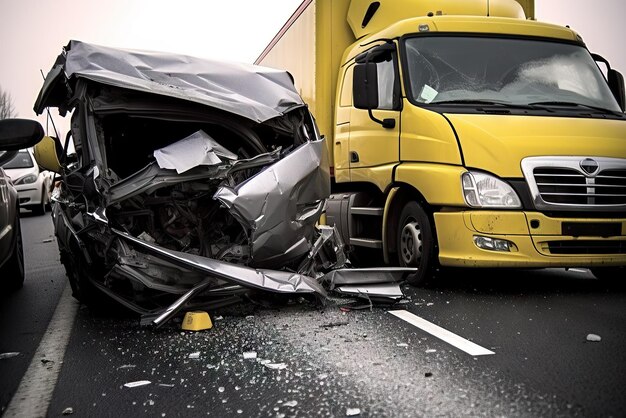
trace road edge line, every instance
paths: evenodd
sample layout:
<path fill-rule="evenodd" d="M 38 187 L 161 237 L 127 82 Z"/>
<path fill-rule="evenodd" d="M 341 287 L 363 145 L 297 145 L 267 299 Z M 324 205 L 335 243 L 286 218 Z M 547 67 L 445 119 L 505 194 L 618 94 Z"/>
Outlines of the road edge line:
<path fill-rule="evenodd" d="M 22 378 L 16 391 L 3 414 L 3 418 L 14 417 L 46 417 L 48 408 L 58 379 L 78 308 L 79 304 L 71 295 L 71 287 L 66 283 L 65 287 L 56 307 L 52 317 L 27 370 Z"/>

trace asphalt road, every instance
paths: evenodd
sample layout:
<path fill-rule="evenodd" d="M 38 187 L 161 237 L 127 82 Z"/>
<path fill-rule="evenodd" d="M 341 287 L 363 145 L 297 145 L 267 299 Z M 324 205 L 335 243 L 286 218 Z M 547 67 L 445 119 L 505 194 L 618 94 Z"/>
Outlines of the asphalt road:
<path fill-rule="evenodd" d="M 156 331 L 138 326 L 137 318 L 127 315 L 96 315 L 80 306 L 74 320 L 66 322 L 71 333 L 57 382 L 52 386 L 47 417 L 60 416 L 70 406 L 75 417 L 128 416 L 243 416 L 266 417 L 321 416 L 341 417 L 358 413 L 362 417 L 476 417 L 621 417 L 626 416 L 626 291 L 607 288 L 585 271 L 584 270 L 498 271 L 449 272 L 433 289 L 404 288 L 407 299 L 393 306 L 347 311 L 340 309 L 349 299 L 331 299 L 324 308 L 299 299 L 280 306 L 240 305 L 210 313 L 215 327 L 203 332 L 181 332 L 179 322 L 171 322 Z M 0 298 L 0 352 L 20 352 L 19 356 L 0 361 L 0 409 L 4 411 L 17 388 L 60 297 L 62 307 L 75 302 L 66 294 L 61 295 L 66 279 L 58 261 L 56 242 L 47 242 L 53 234 L 49 214 L 42 217 L 24 217 L 22 221 L 26 249 L 27 276 L 23 290 Z M 408 311 L 494 353 L 473 356 L 388 312 Z M 151 383 L 130 389 L 123 384 L 144 380 Z M 256 359 L 244 359 L 244 352 L 256 351 Z M 587 341 L 588 334 L 598 334 L 602 341 Z M 44 367 L 39 370 L 43 381 L 50 369 Z"/>

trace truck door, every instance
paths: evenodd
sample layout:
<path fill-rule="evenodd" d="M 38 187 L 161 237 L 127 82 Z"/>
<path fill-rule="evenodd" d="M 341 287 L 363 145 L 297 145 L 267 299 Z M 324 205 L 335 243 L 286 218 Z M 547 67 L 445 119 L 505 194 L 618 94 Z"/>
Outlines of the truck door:
<path fill-rule="evenodd" d="M 393 44 L 383 44 L 356 57 L 356 64 L 352 67 L 353 75 L 353 106 L 350 113 L 349 163 L 351 181 L 388 182 L 379 177 L 385 173 L 390 174 L 391 166 L 399 161 L 400 109 L 400 88 L 397 55 Z"/>

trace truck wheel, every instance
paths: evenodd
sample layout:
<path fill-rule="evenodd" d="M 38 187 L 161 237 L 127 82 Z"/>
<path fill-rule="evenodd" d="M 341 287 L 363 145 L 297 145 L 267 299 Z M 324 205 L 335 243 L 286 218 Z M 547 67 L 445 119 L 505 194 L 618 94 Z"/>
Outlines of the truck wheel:
<path fill-rule="evenodd" d="M 608 285 L 619 286 L 626 287 L 626 282 L 624 279 L 626 271 L 625 267 L 615 266 L 617 267 L 601 267 L 591 268 L 590 270 L 595 277 L 600 280 L 604 283 Z"/>
<path fill-rule="evenodd" d="M 429 219 L 426 213 L 423 209 L 417 202 L 411 201 L 405 205 L 400 215 L 397 234 L 397 244 L 399 265 L 406 267 L 417 267 L 418 271 L 406 279 L 408 283 L 415 286 L 424 285 L 433 278 L 435 270 L 435 246 L 434 237 Z"/>
<path fill-rule="evenodd" d="M 16 238 L 17 241 L 11 257 L 8 259 L 0 270 L 0 286 L 9 290 L 17 290 L 23 286 L 24 278 L 24 267 L 23 246 L 20 221 L 19 216 L 16 216 L 14 228 L 15 228 Z"/>

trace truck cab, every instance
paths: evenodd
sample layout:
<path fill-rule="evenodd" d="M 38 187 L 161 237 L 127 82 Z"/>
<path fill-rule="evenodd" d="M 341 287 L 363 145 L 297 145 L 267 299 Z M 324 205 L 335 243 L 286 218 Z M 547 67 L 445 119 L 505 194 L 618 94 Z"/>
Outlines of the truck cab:
<path fill-rule="evenodd" d="M 419 267 L 411 282 L 420 285 L 432 279 L 441 267 L 532 268 L 555 267 L 588 267 L 600 278 L 619 278 L 626 264 L 626 124 L 623 77 L 603 58 L 588 51 L 580 35 L 572 29 L 533 20 L 533 1 L 380 1 L 354 0 L 349 4 L 335 0 L 329 13 L 320 2 L 314 3 L 316 32 L 313 76 L 318 84 L 329 64 L 338 74 L 323 81 L 334 91 L 333 114 L 321 106 L 324 86 L 316 85 L 316 91 L 304 100 L 314 102 L 314 116 L 322 115 L 321 132 L 331 138 L 335 194 L 330 198 L 325 220 L 336 227 L 353 250 L 353 261 L 364 264 L 382 263 Z M 259 62 L 275 65 L 290 63 L 277 58 L 281 44 L 278 40 Z M 345 46 L 337 62 L 337 39 L 349 39 L 349 29 L 355 41 Z M 308 78 L 301 84 L 312 83 L 311 74 L 293 74 Z M 346 19 L 341 25 L 337 17 L 343 11 Z M 331 34 L 319 34 L 323 24 Z M 334 39 L 325 47 L 324 36 Z"/>

